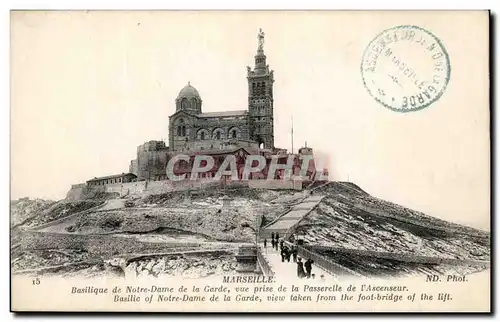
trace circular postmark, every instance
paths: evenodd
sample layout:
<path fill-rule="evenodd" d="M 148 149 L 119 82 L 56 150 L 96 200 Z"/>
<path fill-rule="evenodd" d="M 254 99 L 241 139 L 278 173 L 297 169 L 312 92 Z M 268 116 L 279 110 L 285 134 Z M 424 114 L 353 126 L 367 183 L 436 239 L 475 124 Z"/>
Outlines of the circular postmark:
<path fill-rule="evenodd" d="M 364 52 L 361 69 L 364 85 L 372 97 L 379 103 L 396 112 L 408 112 L 420 110 L 430 105 L 439 99 L 444 92 L 449 81 L 451 69 L 449 57 L 444 46 L 439 39 L 427 30 L 416 26 L 397 26 L 384 31 L 372 40 Z"/>

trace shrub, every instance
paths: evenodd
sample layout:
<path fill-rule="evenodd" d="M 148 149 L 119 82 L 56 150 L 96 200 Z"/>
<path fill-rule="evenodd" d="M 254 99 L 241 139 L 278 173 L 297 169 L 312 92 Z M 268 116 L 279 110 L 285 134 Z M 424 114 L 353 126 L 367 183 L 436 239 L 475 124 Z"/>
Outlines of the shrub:
<path fill-rule="evenodd" d="M 115 229 L 120 227 L 122 223 L 122 219 L 121 219 L 114 217 L 107 217 L 109 218 L 105 218 L 102 226 L 105 228 Z"/>

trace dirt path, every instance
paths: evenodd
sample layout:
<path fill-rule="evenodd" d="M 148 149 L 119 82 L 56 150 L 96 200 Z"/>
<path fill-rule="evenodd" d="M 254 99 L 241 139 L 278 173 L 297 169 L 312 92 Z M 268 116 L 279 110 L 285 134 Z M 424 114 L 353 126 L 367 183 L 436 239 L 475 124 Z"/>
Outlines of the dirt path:
<path fill-rule="evenodd" d="M 41 232 L 58 233 L 67 233 L 66 228 L 76 223 L 81 214 L 86 212 L 89 210 L 85 210 L 85 211 L 73 214 L 67 217 L 62 220 L 57 220 L 53 225 L 49 225 L 44 228 L 37 230 Z M 120 209 L 124 208 L 125 199 L 111 199 L 106 201 L 103 205 L 94 211 L 104 211 L 111 210 Z"/>

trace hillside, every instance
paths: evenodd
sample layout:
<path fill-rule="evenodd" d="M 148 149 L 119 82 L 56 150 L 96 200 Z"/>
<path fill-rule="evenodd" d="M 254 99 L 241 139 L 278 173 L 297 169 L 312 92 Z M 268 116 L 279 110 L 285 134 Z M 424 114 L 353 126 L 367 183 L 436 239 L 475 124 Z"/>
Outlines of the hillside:
<path fill-rule="evenodd" d="M 26 199 L 24 200 L 19 200 L 11 201 L 11 211 L 10 216 L 11 228 L 18 227 L 16 226 L 22 225 L 32 217 L 39 216 L 41 213 L 56 202 L 49 200 L 38 199 L 32 200 Z"/>
<path fill-rule="evenodd" d="M 287 197 L 291 196 L 294 192 L 286 191 L 275 192 L 257 189 L 232 189 L 234 190 L 201 192 L 197 191 L 172 193 L 157 195 L 150 195 L 134 200 L 135 206 L 131 208 L 124 208 L 106 211 L 93 212 L 79 217 L 69 225 L 60 224 L 61 230 L 73 233 L 99 234 L 106 233 L 134 233 L 153 234 L 158 237 L 157 231 L 166 228 L 174 229 L 182 232 L 189 233 L 194 237 L 201 235 L 213 240 L 233 242 L 251 242 L 255 240 L 255 233 L 259 216 L 263 214 L 267 221 L 274 219 L 278 213 L 285 211 L 290 201 Z M 223 205 L 223 198 L 231 198 L 227 205 Z"/>
<path fill-rule="evenodd" d="M 444 221 L 371 196 L 353 184 L 334 182 L 313 192 L 326 195 L 317 208 L 313 211 L 300 222 L 296 231 L 298 235 L 303 235 L 308 243 L 353 249 L 399 253 L 410 253 L 415 255 L 477 260 L 490 260 L 490 241 L 488 233 L 475 229 Z"/>
<path fill-rule="evenodd" d="M 332 182 L 326 185 L 310 185 L 315 189 L 302 191 L 253 189 L 243 188 L 181 191 L 158 195 L 135 195 L 123 200 L 108 194 L 81 201 L 64 200 L 57 202 L 35 200 L 12 203 L 12 265 L 15 272 L 29 269 L 48 273 L 81 274 L 88 276 L 135 274 L 198 276 L 234 272 L 234 256 L 239 243 L 253 243 L 257 226 L 261 218 L 264 225 L 285 214 L 293 207 L 302 207 L 310 194 L 324 196 L 316 207 L 301 219 L 296 228 L 296 235 L 303 235 L 308 246 L 321 245 L 328 248 L 318 252 L 338 263 L 364 274 L 373 275 L 392 275 L 431 272 L 450 272 L 469 273 L 486 269 L 482 263 L 456 268 L 449 266 L 412 264 L 360 254 L 337 252 L 335 248 L 469 260 L 490 261 L 490 235 L 486 232 L 444 221 L 372 196 L 353 183 Z M 195 259 L 205 256 L 200 254 L 176 260 L 176 256 L 143 257 L 120 268 L 111 264 L 121 256 L 132 256 L 154 252 L 181 252 L 192 251 L 222 250 L 226 252 L 212 261 Z M 20 247 L 20 233 L 44 224 L 38 233 L 42 243 Z"/>

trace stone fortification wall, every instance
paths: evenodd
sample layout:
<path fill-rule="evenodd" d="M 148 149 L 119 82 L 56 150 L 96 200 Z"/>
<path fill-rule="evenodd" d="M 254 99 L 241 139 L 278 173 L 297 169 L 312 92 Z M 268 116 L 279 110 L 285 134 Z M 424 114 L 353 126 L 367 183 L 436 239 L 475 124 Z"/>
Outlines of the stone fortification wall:
<path fill-rule="evenodd" d="M 96 193 L 103 192 L 106 190 L 105 186 L 88 186 L 85 184 L 79 184 L 75 185 L 72 185 L 71 189 L 68 192 L 66 196 L 66 200 L 76 201 L 79 200 L 88 199 L 94 197 Z"/>
<path fill-rule="evenodd" d="M 302 181 L 286 180 L 250 180 L 248 181 L 250 189 L 251 188 L 262 189 L 285 190 L 283 189 L 298 190 L 302 190 Z"/>

